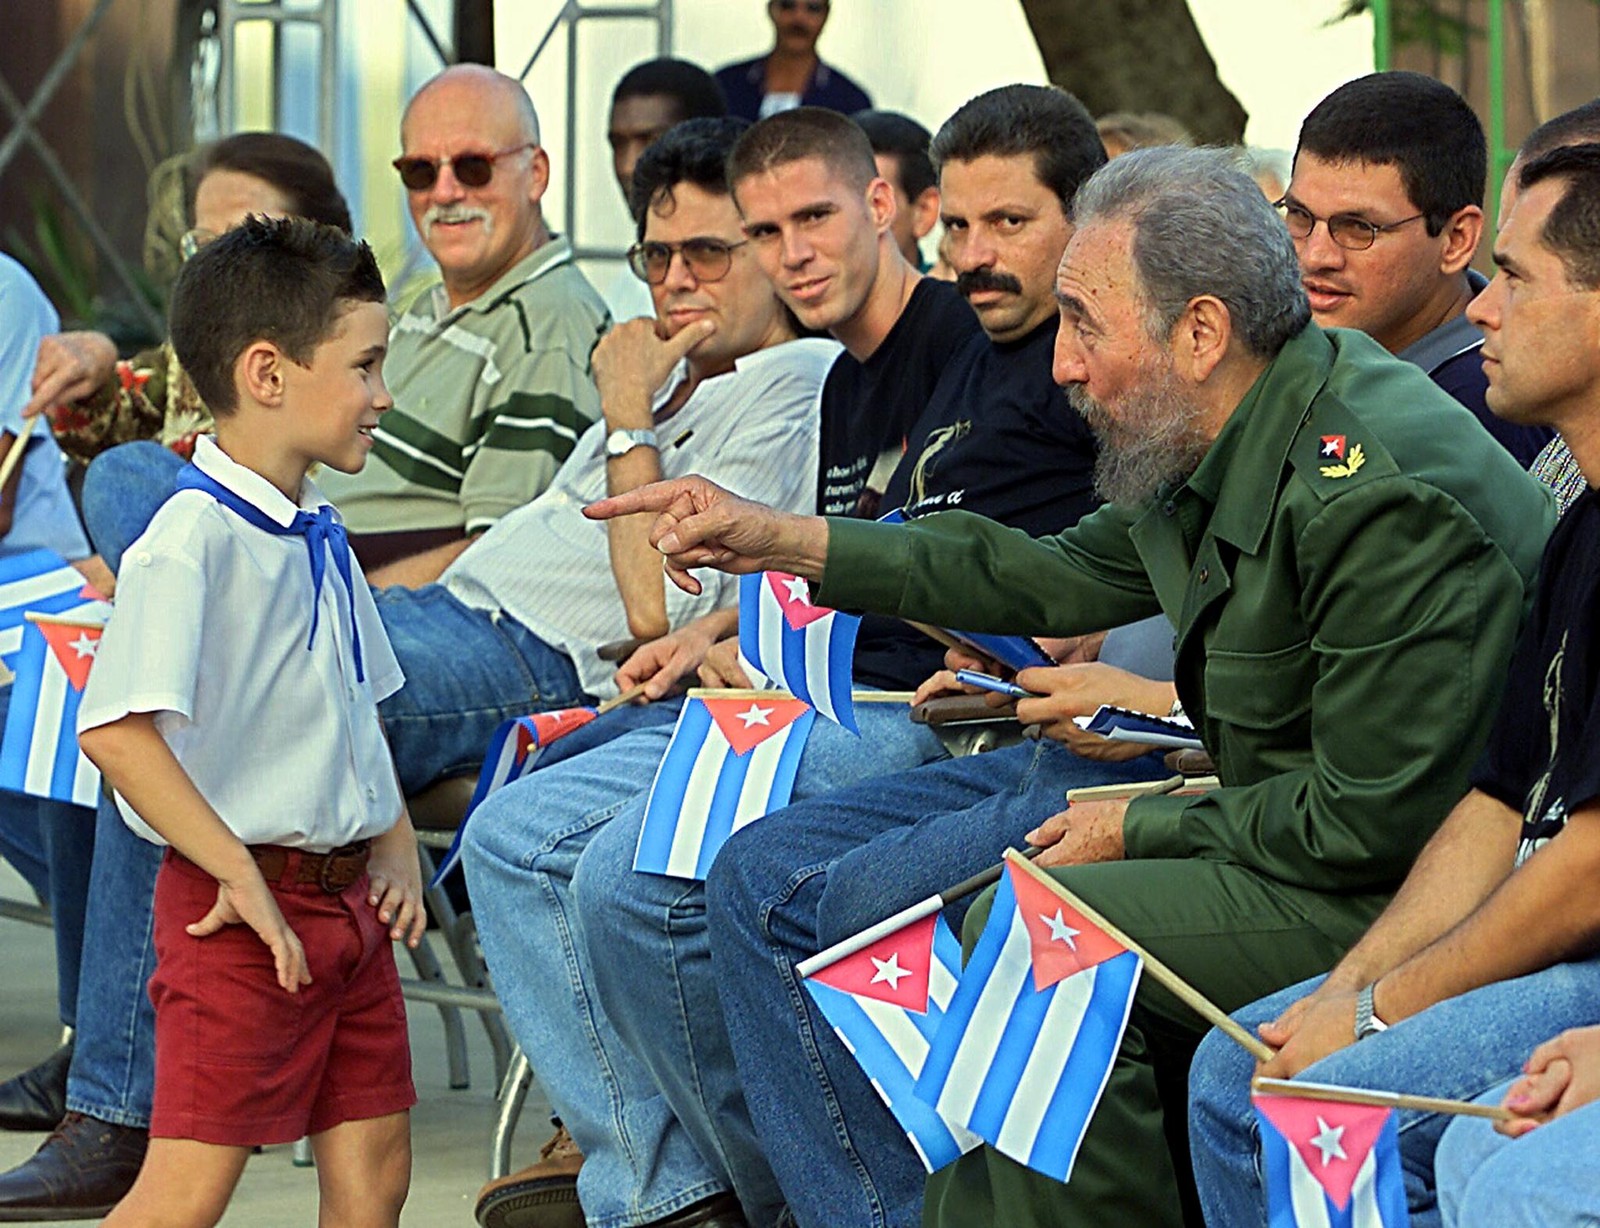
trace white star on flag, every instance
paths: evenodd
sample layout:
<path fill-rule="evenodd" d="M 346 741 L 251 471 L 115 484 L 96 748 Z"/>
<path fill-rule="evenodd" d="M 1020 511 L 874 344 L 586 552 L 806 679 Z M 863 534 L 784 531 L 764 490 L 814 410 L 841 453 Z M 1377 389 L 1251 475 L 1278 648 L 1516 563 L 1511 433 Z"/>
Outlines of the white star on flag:
<path fill-rule="evenodd" d="M 788 592 L 790 601 L 803 605 L 810 606 L 809 595 L 809 587 L 806 581 L 799 577 L 793 577 L 782 583 Z"/>
<path fill-rule="evenodd" d="M 769 707 L 764 709 L 752 702 L 750 709 L 738 715 L 738 719 L 744 722 L 744 727 L 748 729 L 756 725 L 766 726 L 770 725 L 769 718 L 775 709 Z"/>
<path fill-rule="evenodd" d="M 1320 1131 L 1310 1140 L 1310 1144 L 1321 1152 L 1321 1162 L 1324 1167 L 1333 1159 L 1348 1159 L 1340 1141 L 1345 1130 L 1345 1126 L 1331 1127 L 1320 1114 L 1316 1119 Z"/>
<path fill-rule="evenodd" d="M 69 645 L 75 652 L 78 658 L 95 657 L 97 652 L 98 640 L 90 637 L 85 633 L 81 633 L 77 639 L 70 641 Z"/>
<path fill-rule="evenodd" d="M 870 957 L 876 971 L 870 983 L 888 982 L 891 990 L 897 990 L 899 979 L 911 975 L 911 971 L 898 966 L 898 952 L 893 952 L 887 960 Z"/>
<path fill-rule="evenodd" d="M 1050 941 L 1063 941 L 1071 950 L 1076 951 L 1077 947 L 1074 940 L 1081 931 L 1073 928 L 1065 922 L 1063 910 L 1058 909 L 1054 918 L 1041 914 L 1040 919 L 1050 928 Z"/>

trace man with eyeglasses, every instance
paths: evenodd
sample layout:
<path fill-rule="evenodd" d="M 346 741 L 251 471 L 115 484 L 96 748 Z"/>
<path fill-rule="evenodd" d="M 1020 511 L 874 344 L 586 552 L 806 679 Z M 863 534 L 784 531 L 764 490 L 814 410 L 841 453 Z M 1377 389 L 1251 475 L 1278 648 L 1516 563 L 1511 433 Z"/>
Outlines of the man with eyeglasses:
<path fill-rule="evenodd" d="M 520 82 L 480 65 L 456 65 L 435 76 L 412 97 L 402 121 L 403 155 L 394 161 L 417 232 L 440 269 L 442 284 L 420 295 L 393 327 L 385 371 L 396 405 L 376 430 L 370 461 L 359 475 L 328 474 L 324 491 L 340 510 L 376 586 L 433 582 L 473 539 L 544 490 L 600 409 L 588 359 L 610 320 L 605 305 L 572 260 L 571 244 L 547 229 L 540 206 L 551 176 L 533 105 Z"/>
<path fill-rule="evenodd" d="M 1486 150 L 1482 126 L 1466 101 L 1451 87 L 1423 74 L 1396 71 L 1370 74 L 1339 87 L 1313 109 L 1302 124 L 1289 187 L 1278 205 L 1294 241 L 1314 319 L 1324 327 L 1359 328 L 1397 356 L 1422 368 L 1485 426 L 1526 468 L 1552 436 L 1546 428 L 1509 423 L 1495 416 L 1485 404 L 1486 384 L 1478 354 L 1482 336 L 1465 314 L 1466 305 L 1487 283 L 1470 265 L 1482 235 Z"/>
<path fill-rule="evenodd" d="M 775 32 L 774 48 L 764 56 L 724 66 L 714 74 L 726 97 L 730 113 L 755 121 L 800 106 L 818 107 L 849 114 L 872 108 L 870 96 L 842 72 L 820 60 L 815 46 L 830 14 L 830 0 L 768 0 L 767 11 Z"/>

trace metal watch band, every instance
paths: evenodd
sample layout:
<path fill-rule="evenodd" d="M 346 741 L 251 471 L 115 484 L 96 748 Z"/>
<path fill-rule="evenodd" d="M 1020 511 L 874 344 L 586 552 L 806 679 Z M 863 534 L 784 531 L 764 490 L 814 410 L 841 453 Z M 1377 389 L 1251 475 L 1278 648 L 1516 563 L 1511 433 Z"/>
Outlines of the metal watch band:
<path fill-rule="evenodd" d="M 1355 1039 L 1359 1041 L 1383 1031 L 1389 1026 L 1376 1015 L 1374 1008 L 1374 997 L 1375 983 L 1363 987 L 1357 994 L 1354 1031 Z"/>
<path fill-rule="evenodd" d="M 608 458 L 617 458 L 623 456 L 638 446 L 658 447 L 658 443 L 654 430 L 649 428 L 624 429 L 619 427 L 608 434 L 605 441 L 605 451 Z"/>

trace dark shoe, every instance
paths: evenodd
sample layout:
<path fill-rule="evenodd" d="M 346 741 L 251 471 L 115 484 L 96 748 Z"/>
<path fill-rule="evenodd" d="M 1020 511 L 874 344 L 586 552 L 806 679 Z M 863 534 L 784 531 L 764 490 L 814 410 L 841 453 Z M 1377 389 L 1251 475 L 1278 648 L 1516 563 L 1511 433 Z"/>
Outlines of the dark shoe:
<path fill-rule="evenodd" d="M 554 1137 L 541 1148 L 540 1161 L 531 1167 L 490 1182 L 480 1192 L 475 1209 L 476 1221 L 485 1228 L 584 1228 L 585 1220 L 578 1200 L 576 1179 L 583 1162 L 582 1153 L 563 1126 L 559 1126 Z"/>
<path fill-rule="evenodd" d="M 143 1161 L 148 1139 L 147 1130 L 105 1123 L 79 1113 L 68 1113 L 36 1153 L 20 1166 L 0 1176 L 0 1223 L 31 1222 L 103 1218 L 132 1186 Z"/>
<path fill-rule="evenodd" d="M 737 1198 L 731 1193 L 724 1192 L 702 1200 L 682 1209 L 666 1219 L 655 1221 L 647 1228 L 749 1228 Z"/>
<path fill-rule="evenodd" d="M 70 1041 L 34 1067 L 0 1083 L 0 1129 L 18 1131 L 48 1131 L 54 1129 L 66 1114 L 66 1088 L 73 1047 Z"/>

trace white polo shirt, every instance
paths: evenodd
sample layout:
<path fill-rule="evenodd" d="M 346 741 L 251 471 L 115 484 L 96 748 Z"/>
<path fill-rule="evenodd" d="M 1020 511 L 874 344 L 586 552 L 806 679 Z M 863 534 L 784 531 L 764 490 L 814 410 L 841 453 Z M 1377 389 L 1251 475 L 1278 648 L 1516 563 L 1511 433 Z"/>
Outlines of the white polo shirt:
<path fill-rule="evenodd" d="M 386 832 L 399 818 L 402 802 L 392 760 L 377 714 L 377 702 L 398 690 L 404 681 L 358 563 L 352 558 L 354 602 L 366 681 L 357 682 L 351 643 L 351 602 L 330 556 L 320 591 L 316 637 L 308 651 L 313 594 L 305 538 L 264 533 L 201 490 L 179 490 L 159 510 L 145 533 L 126 551 L 120 568 L 115 604 L 79 709 L 79 732 L 109 723 L 131 713 L 156 712 L 156 726 L 200 792 L 245 844 L 283 844 L 320 852 Z M 285 527 L 298 508 L 263 477 L 235 463 L 208 437 L 199 438 L 193 460 L 202 471 Z M 119 795 L 116 802 L 130 829 L 155 843 L 165 843 Z M 312 512 L 328 502 L 309 479 L 303 483 L 299 507 Z"/>

